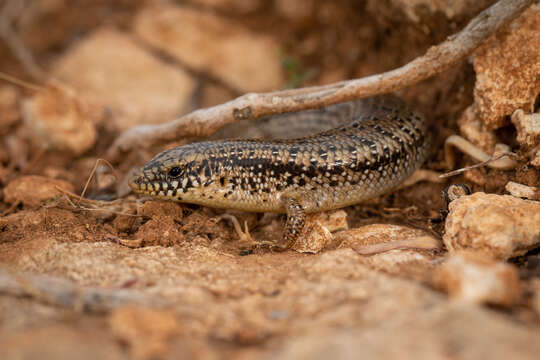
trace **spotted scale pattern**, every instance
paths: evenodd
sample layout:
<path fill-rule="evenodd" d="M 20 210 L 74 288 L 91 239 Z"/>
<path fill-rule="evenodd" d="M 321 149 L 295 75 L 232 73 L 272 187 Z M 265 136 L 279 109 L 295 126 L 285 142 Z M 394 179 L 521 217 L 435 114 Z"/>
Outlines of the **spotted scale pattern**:
<path fill-rule="evenodd" d="M 315 112 L 318 121 L 325 116 L 341 116 L 343 125 L 311 136 L 289 140 L 223 140 L 194 143 L 167 150 L 159 154 L 130 179 L 129 184 L 136 192 L 161 198 L 221 208 L 227 208 L 258 212 L 288 213 L 287 227 L 279 247 L 286 248 L 293 244 L 303 226 L 305 214 L 348 206 L 387 192 L 398 185 L 423 163 L 428 154 L 430 142 L 423 116 L 398 99 L 388 95 L 369 99 L 369 111 L 365 112 L 366 106 L 365 101 L 355 101 Z"/>

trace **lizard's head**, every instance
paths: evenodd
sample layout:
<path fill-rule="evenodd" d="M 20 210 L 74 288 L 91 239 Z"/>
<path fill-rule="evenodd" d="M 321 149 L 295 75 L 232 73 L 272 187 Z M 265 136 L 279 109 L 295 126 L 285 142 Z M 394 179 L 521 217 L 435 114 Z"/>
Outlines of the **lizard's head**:
<path fill-rule="evenodd" d="M 150 161 L 135 173 L 128 181 L 129 186 L 137 193 L 153 196 L 163 199 L 198 203 L 196 201 L 207 197 L 212 192 L 220 191 L 220 183 L 210 165 L 196 149 L 196 144 L 190 144 L 167 150 L 157 155 Z"/>

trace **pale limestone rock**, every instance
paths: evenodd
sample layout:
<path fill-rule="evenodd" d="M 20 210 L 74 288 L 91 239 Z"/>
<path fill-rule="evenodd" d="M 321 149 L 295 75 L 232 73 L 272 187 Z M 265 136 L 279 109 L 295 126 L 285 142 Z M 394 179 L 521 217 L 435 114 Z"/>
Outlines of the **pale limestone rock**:
<path fill-rule="evenodd" d="M 332 233 L 337 231 L 344 230 L 348 229 L 347 217 L 347 213 L 343 210 L 339 209 L 340 210 L 328 211 L 319 213 L 315 213 L 308 216 L 308 221 L 314 221 L 318 222 Z"/>
<path fill-rule="evenodd" d="M 41 176 L 30 175 L 17 178 L 9 183 L 4 189 L 5 201 L 8 203 L 20 202 L 25 205 L 30 206 L 39 206 L 44 201 L 60 196 L 62 193 L 58 188 L 72 192 L 75 190 L 70 183 L 62 180 L 46 178 Z"/>
<path fill-rule="evenodd" d="M 331 243 L 334 239 L 332 233 L 318 221 L 317 221 L 307 223 L 301 235 L 297 240 L 292 247 L 295 251 L 302 253 L 317 253 L 324 249 L 327 245 Z"/>
<path fill-rule="evenodd" d="M 540 191 L 537 187 L 528 186 L 515 182 L 509 181 L 505 186 L 505 190 L 509 192 L 513 197 L 523 198 L 531 200 L 540 200 Z"/>
<path fill-rule="evenodd" d="M 520 108 L 526 110 L 530 109 L 540 91 L 540 36 L 540 5 L 533 5 L 518 18 L 503 30 L 491 36 L 479 49 L 475 51 L 473 64 L 476 72 L 476 82 L 474 94 L 475 100 L 475 110 L 480 119 L 488 129 L 496 129 L 506 124 L 506 116 L 511 115 L 515 110 Z"/>
<path fill-rule="evenodd" d="M 449 251 L 468 250 L 479 252 L 498 259 L 506 259 L 524 254 L 529 250 L 540 246 L 540 203 L 535 201 L 522 200 L 509 195 L 486 194 L 481 191 L 468 196 L 462 197 L 450 203 L 449 208 L 450 212 L 446 221 L 443 241 Z"/>
<path fill-rule="evenodd" d="M 474 111 L 474 106 L 471 105 L 466 109 L 458 120 L 458 125 L 461 133 L 470 141 L 489 154 L 493 153 L 497 139 L 495 134 L 493 131 L 489 131 L 483 128 L 482 123 L 478 119 Z"/>
<path fill-rule="evenodd" d="M 10 331 L 0 338 L 0 359 L 67 359 L 90 360 L 94 359 L 109 360 L 127 359 L 125 349 L 110 341 L 110 336 L 106 330 L 91 332 L 84 329 L 76 329 L 66 322 L 62 323 L 50 324 L 36 326 L 22 327 L 14 331 Z M 39 312 L 30 312 L 29 316 L 35 321 L 40 318 Z M 58 1 L 44 1 L 38 3 L 53 3 Z"/>
<path fill-rule="evenodd" d="M 531 164 L 537 168 L 540 169 L 540 150 L 539 150 L 533 155 L 533 159 L 531 160 Z"/>
<path fill-rule="evenodd" d="M 95 113 L 93 103 L 73 90 L 63 87 L 50 86 L 37 93 L 31 98 L 25 100 L 22 107 L 24 122 L 43 146 L 47 148 L 52 148 L 68 152 L 74 155 L 81 155 L 93 146 L 97 138 L 94 120 L 99 119 L 99 110 Z"/>
<path fill-rule="evenodd" d="M 538 326 L 524 326 L 520 322 L 498 313 L 467 304 L 452 302 L 445 302 L 434 306 L 429 306 L 415 311 L 413 317 L 406 319 L 402 318 L 403 309 L 397 309 L 393 316 L 369 328 L 340 327 L 307 329 L 304 333 L 284 340 L 267 358 L 268 360 L 299 359 L 322 360 L 333 359 L 346 360 L 367 359 L 387 360 L 396 359 L 432 360 L 453 359 L 467 360 L 478 359 L 503 360 L 509 359 L 537 360 L 540 349 Z M 383 307 L 380 298 L 373 301 L 377 307 Z M 398 302 L 403 300 L 400 294 L 396 294 Z"/>
<path fill-rule="evenodd" d="M 522 288 L 520 283 L 518 271 L 513 265 L 495 260 L 484 255 L 472 253 L 458 253 L 449 256 L 442 265 L 437 268 L 435 272 L 434 279 L 435 284 L 449 294 L 449 296 L 458 300 L 479 304 L 485 303 L 506 306 L 511 306 L 516 304 L 520 300 L 522 293 Z"/>
<path fill-rule="evenodd" d="M 297 251 L 303 253 L 317 253 L 333 242 L 334 238 L 332 234 L 334 232 L 348 229 L 347 214 L 344 210 L 336 210 L 332 211 L 311 214 L 307 216 L 305 227 L 301 235 L 293 246 L 292 248 Z"/>
<path fill-rule="evenodd" d="M 87 93 L 96 98 L 111 112 L 112 121 L 117 128 L 123 130 L 136 125 L 166 122 L 190 110 L 189 102 L 196 87 L 196 81 L 182 69 L 166 64 L 140 47 L 131 36 L 112 29 L 103 28 L 94 31 L 90 35 L 74 45 L 55 65 L 53 69 L 54 76 L 71 85 L 80 92 Z"/>
<path fill-rule="evenodd" d="M 531 147 L 535 146 L 540 143 L 540 113 L 529 114 L 525 114 L 521 109 L 515 111 L 511 118 L 512 122 L 516 128 L 517 132 L 517 141 L 523 146 Z"/>
<path fill-rule="evenodd" d="M 113 310 L 108 318 L 108 322 L 114 336 L 128 345 L 130 352 L 134 359 L 139 359 L 162 358 L 169 350 L 169 343 L 180 331 L 180 326 L 174 313 L 169 310 L 157 309 L 136 305 L 124 305 Z"/>
<path fill-rule="evenodd" d="M 259 92 L 280 89 L 284 83 L 278 45 L 272 38 L 254 33 L 225 18 L 191 8 L 171 5 L 146 8 L 139 13 L 135 21 L 134 28 L 137 35 L 153 46 L 169 54 L 188 66 L 199 71 L 208 73 L 222 80 L 230 86 L 242 92 Z"/>

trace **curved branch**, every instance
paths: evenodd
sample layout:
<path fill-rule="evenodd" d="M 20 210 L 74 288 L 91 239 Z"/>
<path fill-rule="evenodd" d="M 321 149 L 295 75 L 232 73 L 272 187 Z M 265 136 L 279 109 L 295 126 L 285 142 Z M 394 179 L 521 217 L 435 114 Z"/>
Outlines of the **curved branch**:
<path fill-rule="evenodd" d="M 395 91 L 415 84 L 447 69 L 468 55 L 500 27 L 512 20 L 525 10 L 535 0 L 500 0 L 472 19 L 466 27 L 440 44 L 432 47 L 423 55 L 403 66 L 387 72 L 358 79 L 345 81 L 327 85 L 257 94 L 253 93 L 244 95 L 226 103 L 206 109 L 201 109 L 164 124 L 139 126 L 130 129 L 120 135 L 107 152 L 106 157 L 113 162 L 119 161 L 122 154 L 135 148 L 147 147 L 160 142 L 168 142 L 187 137 L 198 137 L 209 136 L 225 125 L 245 119 L 252 119 L 265 115 L 272 115 L 314 108 Z"/>

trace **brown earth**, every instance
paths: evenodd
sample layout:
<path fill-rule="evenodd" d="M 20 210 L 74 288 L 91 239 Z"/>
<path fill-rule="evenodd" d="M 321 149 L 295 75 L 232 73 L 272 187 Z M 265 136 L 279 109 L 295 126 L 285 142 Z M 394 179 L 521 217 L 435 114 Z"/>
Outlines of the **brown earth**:
<path fill-rule="evenodd" d="M 512 29 L 500 32 L 474 57 L 433 78 L 397 93 L 425 113 L 435 138 L 434 151 L 424 168 L 445 172 L 443 142 L 450 134 L 467 134 L 468 124 L 457 123 L 468 107 L 486 117 L 475 97 L 491 94 L 477 87 L 475 71 L 492 67 L 505 74 L 522 90 L 509 106 L 503 90 L 494 101 L 504 102 L 487 130 L 478 124 L 479 139 L 506 143 L 518 156 L 519 168 L 507 171 L 479 168 L 441 183 L 422 182 L 346 210 L 338 216 L 348 229 L 337 226 L 320 247 L 306 247 L 315 254 L 291 250 L 281 254 L 262 249 L 247 252 L 230 222 L 217 220 L 220 214 L 230 213 L 249 226 L 255 239 L 278 238 L 283 216 L 228 212 L 191 205 L 141 199 L 127 192 L 126 174 L 172 143 L 128 155 L 111 170 L 101 164 L 85 190 L 95 164 L 122 130 L 138 124 L 166 122 L 197 108 L 219 104 L 245 92 L 322 84 L 389 70 L 413 59 L 461 28 L 491 1 L 384 0 L 351 1 L 310 0 L 301 2 L 252 0 L 130 1 L 42 1 L 24 2 L 11 23 L 20 45 L 27 49 L 44 72 L 45 78 L 32 78 L 28 66 L 0 39 L 0 71 L 39 86 L 22 86 L 2 80 L 0 87 L 0 359 L 62 359 L 297 358 L 377 358 L 536 359 L 540 351 L 540 233 L 531 225 L 527 240 L 527 254 L 502 262 L 494 260 L 455 261 L 441 244 L 447 211 L 442 192 L 450 183 L 467 183 L 474 192 L 502 194 L 509 180 L 540 188 L 540 172 L 533 159 L 538 152 L 538 137 L 529 136 L 527 145 L 518 141 L 507 109 L 538 110 L 538 77 L 533 76 L 535 50 L 519 40 L 537 41 L 533 27 L 538 8 L 528 10 Z M 393 244 L 406 239 L 416 245 L 365 256 L 361 249 L 381 243 Z M 519 59 L 521 47 L 526 48 L 527 83 L 517 84 L 521 71 L 503 51 Z M 489 274 L 500 266 L 491 291 L 480 270 Z M 468 156 L 460 156 L 458 167 L 474 164 Z M 496 80 L 484 77 L 482 87 Z M 456 276 L 455 266 L 465 269 Z M 492 56 L 505 58 L 498 64 Z"/>

